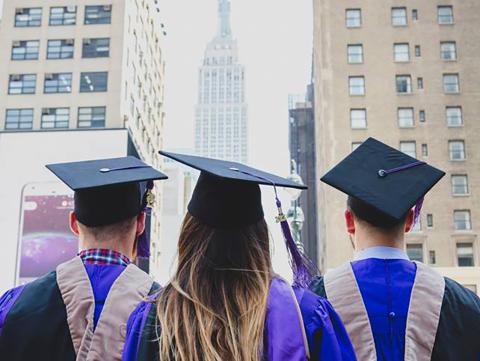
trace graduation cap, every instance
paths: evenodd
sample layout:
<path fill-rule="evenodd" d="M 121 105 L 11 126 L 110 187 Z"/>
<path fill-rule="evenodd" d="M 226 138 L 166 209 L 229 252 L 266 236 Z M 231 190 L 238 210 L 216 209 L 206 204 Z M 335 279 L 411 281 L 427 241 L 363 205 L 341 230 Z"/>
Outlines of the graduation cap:
<path fill-rule="evenodd" d="M 97 227 L 116 223 L 138 215 L 144 210 L 153 206 L 154 200 L 151 190 L 153 186 L 153 181 L 159 179 L 167 179 L 168 177 L 135 157 L 130 156 L 126 157 L 52 164 L 45 166 L 74 191 L 74 211 L 79 222 L 88 227 Z M 149 257 L 149 242 L 147 230 L 140 237 L 137 251 L 138 257 Z"/>
<path fill-rule="evenodd" d="M 213 228 L 222 229 L 236 229 L 253 224 L 261 220 L 264 216 L 261 200 L 261 194 L 259 185 L 266 185 L 274 187 L 278 215 L 277 220 L 281 225 L 289 253 L 294 274 L 294 283 L 305 286 L 309 282 L 313 268 L 311 263 L 301 252 L 293 239 L 285 216 L 281 208 L 281 203 L 277 194 L 277 187 L 283 187 L 301 189 L 307 189 L 305 185 L 296 183 L 288 179 L 250 167 L 240 163 L 189 155 L 159 151 L 160 154 L 198 170 L 201 172 L 188 206 L 188 210 L 190 214 L 204 224 Z"/>
<path fill-rule="evenodd" d="M 424 196 L 446 173 L 424 162 L 414 158 L 373 138 L 369 138 L 355 150 L 321 178 L 322 181 L 353 197 L 362 201 L 371 206 L 394 221 L 400 221 L 413 206 L 415 206 L 415 223 L 420 214 Z"/>

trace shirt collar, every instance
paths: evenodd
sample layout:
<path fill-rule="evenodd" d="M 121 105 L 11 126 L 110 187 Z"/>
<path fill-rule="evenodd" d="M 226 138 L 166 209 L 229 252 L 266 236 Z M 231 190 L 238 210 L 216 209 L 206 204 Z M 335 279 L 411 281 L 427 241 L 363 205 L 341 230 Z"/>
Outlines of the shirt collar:
<path fill-rule="evenodd" d="M 391 247 L 378 246 L 376 247 L 371 247 L 363 250 L 355 254 L 355 260 L 357 261 L 371 258 L 384 259 L 397 259 L 410 260 L 406 252 L 403 250 L 397 248 Z"/>
<path fill-rule="evenodd" d="M 80 251 L 78 255 L 82 260 L 84 264 L 89 264 L 112 265 L 117 265 L 128 266 L 131 262 L 129 258 L 121 253 L 113 250 L 107 249 L 98 249 L 94 248 Z"/>

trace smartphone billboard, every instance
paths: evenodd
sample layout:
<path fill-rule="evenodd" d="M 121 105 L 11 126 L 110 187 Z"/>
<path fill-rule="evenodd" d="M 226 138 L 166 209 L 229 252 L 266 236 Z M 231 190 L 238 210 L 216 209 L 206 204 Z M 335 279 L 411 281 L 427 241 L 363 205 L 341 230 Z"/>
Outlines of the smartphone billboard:
<path fill-rule="evenodd" d="M 27 282 L 55 269 L 58 264 L 74 256 L 78 249 L 78 241 L 70 231 L 68 218 L 73 206 L 73 192 L 56 178 L 52 173 L 45 168 L 45 164 L 124 156 L 129 154 L 129 138 L 126 128 L 116 130 L 78 130 L 46 132 L 35 131 L 29 132 L 0 132 L 0 227 L 2 231 L 0 273 L 0 294 L 17 284 Z"/>

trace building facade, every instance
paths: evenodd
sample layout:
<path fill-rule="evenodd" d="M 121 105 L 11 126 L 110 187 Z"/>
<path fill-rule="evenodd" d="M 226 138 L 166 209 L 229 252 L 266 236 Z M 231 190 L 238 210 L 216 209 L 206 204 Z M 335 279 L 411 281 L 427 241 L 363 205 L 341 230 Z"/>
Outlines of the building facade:
<path fill-rule="evenodd" d="M 442 269 L 447 274 L 478 273 L 478 279 L 461 281 L 473 288 L 480 289 L 480 251 L 478 235 L 480 223 L 480 125 L 477 118 L 480 111 L 480 68 L 478 62 L 480 47 L 476 34 L 477 18 L 480 14 L 480 2 L 473 0 L 431 0 L 427 1 L 399 0 L 392 2 L 337 0 L 314 0 L 314 43 L 315 109 L 317 145 L 317 167 L 320 176 L 338 162 L 369 136 L 373 136 L 415 157 L 446 171 L 447 175 L 426 197 L 420 224 L 407 236 L 407 251 L 412 258 Z M 346 196 L 322 183 L 318 187 L 319 225 L 319 256 L 325 260 L 324 268 L 334 267 L 351 257 L 352 249 L 345 230 L 343 215 L 346 203 Z M 463 273 L 459 267 L 469 267 Z"/>
<path fill-rule="evenodd" d="M 245 96 L 245 67 L 239 63 L 237 41 L 233 38 L 230 23 L 230 0 L 218 0 L 218 30 L 213 40 L 209 42 L 205 51 L 203 62 L 198 75 L 198 97 L 195 109 L 195 153 L 204 156 L 242 162 L 248 162 L 248 129 L 247 106 Z"/>
<path fill-rule="evenodd" d="M 128 128 L 132 142 L 132 153 L 156 167 L 160 167 L 160 158 L 157 153 L 162 145 L 162 133 L 164 118 L 164 62 L 161 43 L 163 31 L 156 0 L 75 0 L 51 1 L 18 0 L 3 2 L 2 21 L 0 25 L 0 65 L 0 132 L 76 130 Z M 152 239 L 159 239 L 160 225 L 156 211 L 152 218 Z M 89 146 L 84 144 L 72 144 L 72 147 Z M 160 209 L 160 193 L 156 200 Z"/>
<path fill-rule="evenodd" d="M 312 86 L 309 84 L 309 90 L 306 97 L 301 101 L 295 101 L 289 105 L 289 140 L 290 158 L 295 161 L 297 172 L 308 187 L 308 192 L 302 192 L 298 200 L 298 205 L 302 210 L 305 216 L 303 226 L 301 230 L 301 239 L 305 252 L 311 260 L 318 264 L 318 238 L 317 229 L 318 225 L 317 214 L 317 199 L 316 195 L 317 179 L 315 145 L 315 123 L 312 100 Z"/>

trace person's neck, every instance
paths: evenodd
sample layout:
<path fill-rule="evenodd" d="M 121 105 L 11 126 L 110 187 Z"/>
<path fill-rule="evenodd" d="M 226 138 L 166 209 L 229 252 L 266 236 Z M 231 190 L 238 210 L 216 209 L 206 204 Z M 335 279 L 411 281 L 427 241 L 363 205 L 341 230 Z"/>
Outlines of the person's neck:
<path fill-rule="evenodd" d="M 106 249 L 115 251 L 120 253 L 132 260 L 134 258 L 133 251 L 133 245 L 129 242 L 125 241 L 125 242 L 114 240 L 104 240 L 100 241 L 89 239 L 80 239 L 80 247 L 82 250 L 91 249 Z"/>
<path fill-rule="evenodd" d="M 397 248 L 403 250 L 405 247 L 403 234 L 391 234 L 375 231 L 364 231 L 358 228 L 355 233 L 355 250 L 359 252 L 364 250 L 368 248 L 377 247 L 386 247 Z"/>

